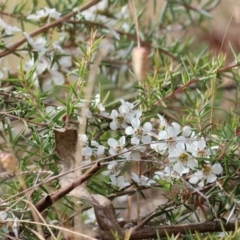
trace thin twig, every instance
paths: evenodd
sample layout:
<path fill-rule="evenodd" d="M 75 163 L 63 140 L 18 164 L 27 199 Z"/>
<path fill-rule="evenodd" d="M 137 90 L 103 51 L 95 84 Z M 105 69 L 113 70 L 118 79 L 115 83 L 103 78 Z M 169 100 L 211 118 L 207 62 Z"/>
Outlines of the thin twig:
<path fill-rule="evenodd" d="M 60 199 L 66 195 L 74 189 L 79 186 L 88 179 L 102 167 L 98 161 L 95 165 L 84 174 L 78 178 L 73 182 L 65 187 L 58 190 L 49 195 L 48 195 L 42 199 L 35 205 L 36 209 L 40 212 L 44 211 L 46 208 L 52 205 Z"/>
<path fill-rule="evenodd" d="M 29 34 L 31 36 L 29 37 L 34 37 L 41 33 L 45 32 L 46 31 L 51 28 L 55 27 L 59 25 L 63 22 L 69 19 L 76 14 L 85 10 L 95 5 L 102 0 L 92 0 L 83 6 L 78 9 L 80 10 L 74 11 L 73 11 L 54 21 L 41 27 L 35 31 Z M 1 52 L 0 54 L 0 58 L 10 54 L 16 50 L 16 49 L 27 41 L 26 37 L 24 37 L 16 43 L 12 45 L 7 49 Z"/>

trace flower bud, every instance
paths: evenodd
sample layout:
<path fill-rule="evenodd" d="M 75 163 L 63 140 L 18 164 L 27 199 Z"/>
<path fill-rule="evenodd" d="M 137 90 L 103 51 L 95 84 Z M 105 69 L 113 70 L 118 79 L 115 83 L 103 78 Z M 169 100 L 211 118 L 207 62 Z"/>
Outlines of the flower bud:
<path fill-rule="evenodd" d="M 132 51 L 132 60 L 133 70 L 135 74 L 140 81 L 142 81 L 146 78 L 148 67 L 148 59 L 149 52 L 147 48 L 145 47 L 134 47 Z"/>
<path fill-rule="evenodd" d="M 5 152 L 1 152 L 3 153 L 0 153 L 0 163 L 1 163 L 3 168 L 8 172 L 11 173 L 15 172 L 16 168 L 17 165 L 16 160 L 13 154 Z"/>

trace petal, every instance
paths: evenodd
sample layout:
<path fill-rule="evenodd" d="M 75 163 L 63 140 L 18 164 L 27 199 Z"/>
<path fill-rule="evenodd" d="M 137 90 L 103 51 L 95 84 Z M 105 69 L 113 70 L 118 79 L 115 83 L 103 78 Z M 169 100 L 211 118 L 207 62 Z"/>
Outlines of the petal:
<path fill-rule="evenodd" d="M 133 151 L 135 152 L 131 152 L 131 159 L 136 160 L 142 159 L 141 158 L 141 156 L 139 152 L 137 151 Z"/>
<path fill-rule="evenodd" d="M 117 153 L 115 149 L 111 148 L 110 150 L 109 148 L 109 154 L 112 155 L 116 155 Z"/>
<path fill-rule="evenodd" d="M 99 143 L 97 141 L 93 140 L 91 142 L 91 146 L 94 147 L 98 147 L 99 145 Z"/>
<path fill-rule="evenodd" d="M 189 180 L 190 183 L 192 184 L 196 184 L 199 180 L 194 174 Z"/>
<path fill-rule="evenodd" d="M 204 181 L 202 181 L 198 183 L 198 185 L 200 188 L 204 187 Z"/>
<path fill-rule="evenodd" d="M 131 123 L 134 128 L 138 128 L 140 125 L 140 120 L 136 118 L 133 118 L 131 122 Z"/>
<path fill-rule="evenodd" d="M 192 158 L 188 161 L 187 166 L 190 167 L 191 169 L 195 169 L 198 165 L 198 162 L 194 159 Z"/>
<path fill-rule="evenodd" d="M 131 185 L 129 183 L 125 182 L 125 180 L 123 176 L 119 176 L 117 179 L 118 185 L 120 188 L 120 189 L 126 186 Z"/>
<path fill-rule="evenodd" d="M 115 175 L 110 175 L 110 179 L 112 184 L 116 186 L 117 186 L 117 180 Z"/>
<path fill-rule="evenodd" d="M 179 142 L 176 144 L 176 148 L 178 152 L 185 152 L 185 144 L 181 142 Z"/>
<path fill-rule="evenodd" d="M 118 125 L 117 122 L 113 121 L 110 123 L 110 126 L 111 130 L 115 130 L 118 129 Z"/>
<path fill-rule="evenodd" d="M 147 181 L 147 185 L 150 186 L 152 184 L 156 184 L 156 181 L 152 179 L 150 179 Z"/>
<path fill-rule="evenodd" d="M 175 122 L 174 122 L 170 125 L 172 126 L 175 133 L 176 136 L 178 133 L 179 133 L 181 128 L 179 124 Z"/>
<path fill-rule="evenodd" d="M 91 156 L 92 154 L 92 148 L 88 147 L 84 147 L 83 149 L 82 147 L 82 155 L 85 156 Z"/>
<path fill-rule="evenodd" d="M 182 135 L 186 137 L 189 137 L 191 133 L 191 127 L 189 126 L 184 126 L 182 130 Z"/>
<path fill-rule="evenodd" d="M 124 147 L 126 143 L 125 144 L 126 140 L 125 136 L 122 136 L 119 140 L 118 142 L 120 146 Z"/>
<path fill-rule="evenodd" d="M 184 172 L 184 167 L 182 163 L 178 161 L 177 161 L 175 165 L 173 166 L 174 172 L 175 170 L 178 174 L 182 175 L 183 170 Z"/>
<path fill-rule="evenodd" d="M 156 151 L 161 152 L 166 150 L 167 148 L 167 144 L 165 143 L 158 143 L 156 147 Z"/>
<path fill-rule="evenodd" d="M 115 161 L 112 162 L 108 164 L 108 169 L 110 170 L 114 168 L 114 167 L 118 165 L 119 164 Z"/>
<path fill-rule="evenodd" d="M 116 110 L 112 110 L 110 117 L 113 118 L 119 117 L 117 116 L 119 115 L 118 112 Z"/>
<path fill-rule="evenodd" d="M 102 156 L 104 154 L 105 148 L 105 147 L 101 145 L 98 147 L 97 154 L 98 156 Z"/>
<path fill-rule="evenodd" d="M 151 138 L 150 136 L 146 135 L 142 137 L 141 140 L 142 143 L 146 144 L 150 143 L 152 139 Z"/>
<path fill-rule="evenodd" d="M 146 122 L 143 126 L 144 133 L 149 133 L 152 129 L 152 124 L 150 122 Z"/>
<path fill-rule="evenodd" d="M 103 171 L 102 174 L 103 176 L 107 176 L 112 172 L 109 170 L 105 170 L 107 171 Z"/>
<path fill-rule="evenodd" d="M 212 174 L 208 175 L 207 179 L 207 183 L 211 183 L 215 181 L 217 178 L 215 174 Z"/>
<path fill-rule="evenodd" d="M 134 129 L 130 126 L 129 126 L 125 129 L 125 133 L 128 135 L 132 135 L 134 133 Z"/>
<path fill-rule="evenodd" d="M 213 173 L 218 175 L 222 173 L 223 172 L 223 168 L 222 167 L 219 163 L 215 163 L 212 167 L 212 171 Z"/>
<path fill-rule="evenodd" d="M 7 217 L 7 213 L 4 211 L 0 211 L 0 220 L 4 221 Z"/>
<path fill-rule="evenodd" d="M 113 148 L 115 148 L 118 144 L 117 140 L 116 140 L 112 138 L 111 138 L 109 139 L 108 140 L 108 145 Z"/>
<path fill-rule="evenodd" d="M 164 140 L 168 138 L 168 135 L 166 131 L 164 130 L 162 131 L 160 131 L 158 135 L 158 139 L 160 140 Z"/>
<path fill-rule="evenodd" d="M 140 141 L 137 137 L 133 137 L 132 139 L 131 137 L 131 144 L 136 145 L 137 145 L 141 142 Z"/>
<path fill-rule="evenodd" d="M 132 180 L 137 183 L 141 182 L 140 181 L 139 176 L 135 173 L 131 173 L 132 177 Z"/>
<path fill-rule="evenodd" d="M 134 112 L 135 118 L 139 118 L 138 119 L 142 116 L 142 112 L 139 110 L 135 110 Z"/>

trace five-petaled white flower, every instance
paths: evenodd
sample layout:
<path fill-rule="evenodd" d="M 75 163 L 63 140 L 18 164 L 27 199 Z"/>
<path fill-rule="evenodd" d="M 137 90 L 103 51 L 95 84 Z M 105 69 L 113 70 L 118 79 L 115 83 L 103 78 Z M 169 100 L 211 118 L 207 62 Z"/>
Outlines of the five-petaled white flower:
<path fill-rule="evenodd" d="M 111 175 L 115 175 L 116 176 L 120 174 L 121 170 L 124 165 L 124 163 L 122 162 L 113 161 L 109 163 L 107 167 L 107 170 L 102 172 L 102 175 L 107 176 Z"/>
<path fill-rule="evenodd" d="M 114 175 L 110 175 L 111 184 L 115 186 L 119 187 L 119 190 L 130 185 L 131 184 L 127 182 L 126 183 L 124 178 L 123 176 L 119 176 L 117 177 Z"/>
<path fill-rule="evenodd" d="M 100 158 L 104 155 L 105 147 L 101 145 L 100 145 L 95 141 L 91 141 L 91 147 L 87 146 L 82 148 L 82 155 L 84 156 L 85 160 L 90 161 L 88 160 L 92 161 L 96 160 Z"/>
<path fill-rule="evenodd" d="M 112 138 L 111 137 L 108 141 L 108 145 L 110 146 L 109 152 L 111 155 L 115 155 L 120 154 L 120 156 L 125 157 L 123 158 L 129 159 L 130 152 L 129 154 L 129 152 L 125 152 L 127 149 L 123 147 L 126 145 L 126 140 L 125 136 L 122 136 L 118 141 Z M 121 153 L 124 152 L 126 153 Z"/>
<path fill-rule="evenodd" d="M 181 142 L 176 143 L 176 147 L 170 151 L 169 152 L 169 158 L 170 162 L 174 164 L 173 166 L 173 170 L 177 172 L 177 173 L 181 175 L 186 173 L 189 172 L 189 169 L 195 169 L 198 165 L 198 163 L 196 159 L 195 159 L 188 153 L 190 148 L 192 147 L 188 144 L 185 144 Z M 185 147 L 186 145 L 186 149 L 185 151 Z"/>
<path fill-rule="evenodd" d="M 142 112 L 138 110 L 134 110 L 134 105 L 131 103 L 127 102 L 122 99 L 121 98 L 121 103 L 122 103 L 118 110 L 112 110 L 110 117 L 112 118 L 112 122 L 110 124 L 110 128 L 113 130 L 115 130 L 119 128 L 127 128 L 128 126 L 128 124 L 130 124 L 133 118 L 140 118 L 142 114 Z"/>
<path fill-rule="evenodd" d="M 132 175 L 132 180 L 138 184 L 138 185 L 143 186 L 150 186 L 151 184 L 155 184 L 156 182 L 155 180 L 151 179 L 150 179 L 147 177 L 143 175 L 142 174 L 140 178 L 136 173 L 131 173 Z"/>
<path fill-rule="evenodd" d="M 193 149 L 192 149 L 191 153 L 192 151 L 192 156 L 200 158 L 208 158 L 210 154 L 209 148 L 208 150 L 206 147 L 206 141 L 202 139 L 198 140 L 200 141 L 194 141 L 192 144 Z"/>
<path fill-rule="evenodd" d="M 144 144 L 146 144 L 151 142 L 151 137 L 148 135 L 147 134 L 151 132 L 152 128 L 152 124 L 149 122 L 144 123 L 143 127 L 140 127 L 140 120 L 137 118 L 133 118 L 131 122 L 131 125 L 133 126 L 129 126 L 125 129 L 125 133 L 128 135 L 132 135 L 131 142 L 132 144 L 137 145 L 141 142 L 140 141 Z"/>
<path fill-rule="evenodd" d="M 34 38 L 31 38 L 29 34 L 25 32 L 23 32 L 23 33 L 26 38 L 28 42 L 32 47 L 32 48 L 38 52 L 42 55 L 48 50 L 45 47 L 45 46 L 47 42 L 45 38 L 41 37 L 37 38 L 35 42 L 33 39 Z"/>
<path fill-rule="evenodd" d="M 55 8 L 50 9 L 46 7 L 44 9 L 36 11 L 36 14 L 32 14 L 27 17 L 27 19 L 38 21 L 41 21 L 42 22 L 49 18 L 52 19 L 56 19 L 60 18 L 61 13 L 57 12 Z"/>
<path fill-rule="evenodd" d="M 217 177 L 216 175 L 218 175 L 222 173 L 223 171 L 223 169 L 219 162 L 212 165 L 208 163 L 204 165 L 201 171 L 198 171 L 193 174 L 189 180 L 190 183 L 195 184 L 199 183 L 198 184 L 199 187 L 203 187 L 204 185 L 204 180 L 206 180 L 206 183 L 212 183 L 216 181 Z"/>
<path fill-rule="evenodd" d="M 154 143 L 149 146 L 157 152 L 158 152 L 162 154 L 167 150 L 171 151 L 172 150 L 174 149 L 178 141 L 179 142 L 185 142 L 185 137 L 183 136 L 178 136 L 178 135 L 180 132 L 181 131 L 180 126 L 178 123 L 173 122 L 171 125 L 171 126 L 166 127 L 165 130 L 160 131 L 158 135 L 158 140 L 161 142 Z"/>
<path fill-rule="evenodd" d="M 13 32 L 17 32 L 21 30 L 17 27 L 13 26 L 11 26 L 9 25 L 0 18 L 0 28 L 1 26 L 4 30 L 6 35 L 12 35 Z"/>
<path fill-rule="evenodd" d="M 126 118 L 125 120 L 126 115 L 120 113 L 116 110 L 112 110 L 111 114 L 110 115 L 111 119 L 112 117 L 112 122 L 110 124 L 110 128 L 113 130 L 115 130 L 121 127 L 122 128 L 126 128 L 128 126 L 126 122 Z"/>

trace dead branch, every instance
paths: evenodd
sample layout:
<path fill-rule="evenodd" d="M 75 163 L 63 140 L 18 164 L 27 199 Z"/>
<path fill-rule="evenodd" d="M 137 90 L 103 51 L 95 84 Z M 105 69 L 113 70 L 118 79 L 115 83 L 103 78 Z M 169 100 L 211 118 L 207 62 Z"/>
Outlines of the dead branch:
<path fill-rule="evenodd" d="M 80 177 L 75 180 L 75 181 L 63 188 L 61 188 L 53 193 L 41 199 L 35 206 L 36 209 L 40 212 L 44 211 L 46 208 L 52 205 L 60 199 L 66 195 L 74 189 L 79 186 L 87 180 L 95 173 L 101 168 L 101 166 L 99 162 L 98 162 L 92 166 L 89 170 Z"/>

